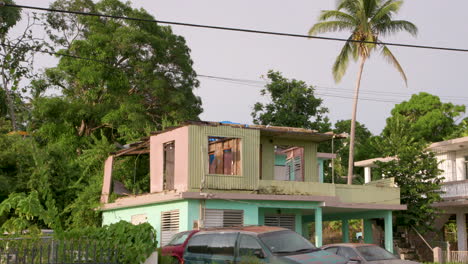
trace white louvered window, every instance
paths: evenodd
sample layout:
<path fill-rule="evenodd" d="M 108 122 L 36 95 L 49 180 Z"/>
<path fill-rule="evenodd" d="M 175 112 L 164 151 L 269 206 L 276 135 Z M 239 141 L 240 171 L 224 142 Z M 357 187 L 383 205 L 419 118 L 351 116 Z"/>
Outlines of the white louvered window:
<path fill-rule="evenodd" d="M 244 213 L 243 210 L 229 210 L 209 209 L 205 209 L 205 228 L 220 227 L 225 227 L 242 226 L 243 224 Z"/>
<path fill-rule="evenodd" d="M 264 222 L 265 226 L 274 226 L 286 228 L 294 231 L 295 229 L 295 215 L 266 215 L 264 219 Z"/>
<path fill-rule="evenodd" d="M 175 234 L 179 232 L 179 210 L 175 210 L 171 211 L 161 212 L 161 246 L 163 246 L 167 244 Z"/>

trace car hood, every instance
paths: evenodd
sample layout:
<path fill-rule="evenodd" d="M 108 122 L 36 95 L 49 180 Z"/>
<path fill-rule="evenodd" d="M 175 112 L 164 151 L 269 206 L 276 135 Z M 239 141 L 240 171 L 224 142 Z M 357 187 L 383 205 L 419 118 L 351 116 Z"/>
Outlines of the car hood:
<path fill-rule="evenodd" d="M 373 264 L 419 264 L 419 262 L 411 261 L 407 260 L 395 259 L 392 259 L 388 260 L 383 260 L 369 261 L 366 263 Z"/>
<path fill-rule="evenodd" d="M 292 261 L 295 263 L 302 263 L 307 264 L 311 263 L 322 264 L 343 264 L 347 263 L 347 260 L 341 257 L 328 252 L 323 250 L 318 250 L 320 251 L 315 251 L 313 252 L 295 255 L 281 257 Z"/>

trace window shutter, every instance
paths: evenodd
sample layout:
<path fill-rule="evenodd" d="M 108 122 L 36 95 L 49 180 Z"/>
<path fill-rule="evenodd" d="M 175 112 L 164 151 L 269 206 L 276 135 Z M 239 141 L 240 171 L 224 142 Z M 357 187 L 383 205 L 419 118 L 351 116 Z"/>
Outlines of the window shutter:
<path fill-rule="evenodd" d="M 299 156 L 294 158 L 294 180 L 298 181 L 302 181 L 303 179 L 302 170 L 301 157 Z"/>
<path fill-rule="evenodd" d="M 276 226 L 289 229 L 294 231 L 295 229 L 295 215 L 266 215 L 264 219 L 264 224 L 267 226 Z"/>
<path fill-rule="evenodd" d="M 229 210 L 209 209 L 205 209 L 205 228 L 219 227 L 223 227 L 242 226 L 243 224 L 243 210 Z"/>
<path fill-rule="evenodd" d="M 171 211 L 161 212 L 161 246 L 163 246 L 167 244 L 171 240 L 172 236 L 179 232 L 179 210 L 175 210 Z"/>

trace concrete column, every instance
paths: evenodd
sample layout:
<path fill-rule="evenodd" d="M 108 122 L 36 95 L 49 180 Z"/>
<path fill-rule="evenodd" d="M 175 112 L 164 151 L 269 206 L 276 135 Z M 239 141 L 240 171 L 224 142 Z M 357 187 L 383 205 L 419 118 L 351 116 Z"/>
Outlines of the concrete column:
<path fill-rule="evenodd" d="M 109 195 L 111 194 L 112 176 L 113 164 L 113 156 L 109 156 L 106 160 L 104 166 L 104 175 L 103 184 L 102 188 L 101 199 L 100 198 L 101 203 L 108 203 L 109 199 Z"/>
<path fill-rule="evenodd" d="M 365 219 L 363 220 L 364 224 L 364 242 L 367 243 L 372 244 L 373 242 L 373 235 L 372 224 L 372 220 L 370 219 Z"/>
<path fill-rule="evenodd" d="M 315 209 L 315 246 L 320 247 L 322 246 L 322 209 L 323 208 L 319 207 Z"/>
<path fill-rule="evenodd" d="M 371 167 L 364 167 L 364 173 L 365 183 L 367 183 L 371 182 Z"/>
<path fill-rule="evenodd" d="M 467 251 L 467 240 L 466 221 L 466 217 L 465 213 L 461 212 L 456 214 L 457 233 L 458 247 L 458 251 Z"/>
<path fill-rule="evenodd" d="M 384 217 L 384 225 L 385 241 L 384 239 L 385 248 L 392 253 L 393 253 L 393 236 L 392 211 L 386 211 Z"/>
<path fill-rule="evenodd" d="M 349 224 L 347 219 L 343 219 L 345 220 L 342 220 L 342 242 L 345 243 L 349 243 Z"/>

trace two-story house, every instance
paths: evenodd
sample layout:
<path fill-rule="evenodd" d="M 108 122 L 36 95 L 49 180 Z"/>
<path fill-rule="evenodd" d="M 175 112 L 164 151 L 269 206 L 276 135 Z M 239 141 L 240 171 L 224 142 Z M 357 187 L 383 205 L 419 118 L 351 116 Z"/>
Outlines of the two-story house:
<path fill-rule="evenodd" d="M 227 124 L 211 122 L 189 122 L 182 125 L 152 134 L 147 138 L 109 156 L 105 164 L 104 180 L 101 199 L 104 225 L 123 220 L 134 223 L 149 222 L 157 231 L 160 244 L 164 245 L 174 233 L 195 228 L 243 225 L 271 225 L 289 228 L 314 241 L 317 246 L 322 245 L 322 221 L 342 220 L 343 241 L 350 241 L 348 219 L 364 219 L 364 240 L 372 243 L 372 219 L 383 219 L 385 234 L 385 248 L 393 251 L 392 224 L 392 211 L 406 209 L 406 205 L 400 205 L 400 189 L 387 182 L 371 182 L 365 185 L 350 185 L 323 183 L 323 160 L 333 158 L 333 154 L 317 153 L 318 143 L 329 140 L 340 135 L 296 128 L 250 125 Z M 123 187 L 112 182 L 113 164 L 124 155 L 149 155 L 149 193 L 136 195 L 130 194 L 117 196 L 111 192 Z"/>
<path fill-rule="evenodd" d="M 459 251 L 467 251 L 467 231 L 468 197 L 468 137 L 463 137 L 450 140 L 432 143 L 427 149 L 435 153 L 436 157 L 439 162 L 439 168 L 444 172 L 439 176 L 444 178 L 441 188 L 443 201 L 432 205 L 443 210 L 435 224 L 435 228 L 440 230 L 452 215 L 456 215 L 458 248 Z M 371 177 L 371 168 L 375 166 L 374 162 L 377 160 L 385 162 L 394 159 L 394 157 L 389 157 L 385 158 L 379 158 L 355 162 L 355 166 L 364 167 L 365 177 L 366 182 L 370 181 Z"/>

